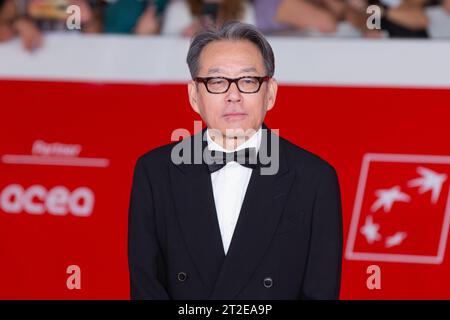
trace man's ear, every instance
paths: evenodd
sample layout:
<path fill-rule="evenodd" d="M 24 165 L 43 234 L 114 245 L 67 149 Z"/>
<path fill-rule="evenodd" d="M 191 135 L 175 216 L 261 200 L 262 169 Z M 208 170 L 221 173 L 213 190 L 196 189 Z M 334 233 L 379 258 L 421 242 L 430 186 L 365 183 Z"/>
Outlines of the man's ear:
<path fill-rule="evenodd" d="M 272 109 L 275 103 L 276 99 L 277 92 L 278 88 L 278 85 L 275 79 L 274 78 L 270 78 L 267 83 L 268 87 L 266 99 L 267 102 L 266 109 L 268 111 Z"/>
<path fill-rule="evenodd" d="M 200 113 L 198 105 L 198 96 L 197 87 L 195 81 L 192 80 L 188 82 L 188 89 L 189 101 L 192 108 L 195 112 L 199 114 Z"/>

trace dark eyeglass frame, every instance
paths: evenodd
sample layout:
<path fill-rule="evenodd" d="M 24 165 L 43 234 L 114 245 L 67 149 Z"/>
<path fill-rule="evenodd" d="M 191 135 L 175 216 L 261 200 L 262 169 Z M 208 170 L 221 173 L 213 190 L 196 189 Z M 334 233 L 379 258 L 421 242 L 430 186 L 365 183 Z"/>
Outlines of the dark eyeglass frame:
<path fill-rule="evenodd" d="M 255 76 L 244 76 L 236 78 L 231 78 L 223 77 L 219 76 L 221 77 L 197 77 L 193 79 L 194 81 L 203 83 L 204 84 L 207 91 L 212 94 L 221 94 L 226 93 L 229 89 L 232 83 L 236 83 L 236 86 L 241 93 L 243 93 L 250 94 L 259 92 L 260 89 L 263 82 L 267 81 L 272 78 L 269 76 L 261 76 L 263 77 Z M 212 79 L 224 79 L 228 81 L 228 85 L 226 89 L 224 91 L 220 92 L 211 92 L 208 87 L 207 82 Z M 238 84 L 238 81 L 245 78 L 249 78 L 257 80 L 259 84 L 258 88 L 254 91 L 250 92 L 244 91 L 242 91 Z"/>

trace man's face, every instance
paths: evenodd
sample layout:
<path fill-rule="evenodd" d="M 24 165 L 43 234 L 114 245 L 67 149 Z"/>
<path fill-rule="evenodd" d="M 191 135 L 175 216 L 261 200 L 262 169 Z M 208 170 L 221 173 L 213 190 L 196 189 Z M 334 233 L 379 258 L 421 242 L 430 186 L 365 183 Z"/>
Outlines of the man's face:
<path fill-rule="evenodd" d="M 275 79 L 270 80 L 262 83 L 260 90 L 256 93 L 241 93 L 234 82 L 226 93 L 218 94 L 209 93 L 203 83 L 190 81 L 188 85 L 189 98 L 193 110 L 198 113 L 209 128 L 219 130 L 223 135 L 234 136 L 231 129 L 241 129 L 245 132 L 250 129 L 258 130 L 264 120 L 266 112 L 272 108 L 275 102 L 277 87 Z M 260 51 L 252 42 L 239 40 L 235 41 L 227 40 L 210 42 L 202 51 L 199 60 L 199 68 L 198 77 L 220 77 L 235 78 L 243 76 L 267 76 L 266 71 Z"/>

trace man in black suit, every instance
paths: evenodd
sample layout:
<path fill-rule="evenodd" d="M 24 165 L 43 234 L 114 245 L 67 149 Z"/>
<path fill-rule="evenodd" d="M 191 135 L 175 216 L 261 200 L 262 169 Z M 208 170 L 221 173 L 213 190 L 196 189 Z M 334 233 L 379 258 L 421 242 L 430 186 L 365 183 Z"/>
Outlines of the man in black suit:
<path fill-rule="evenodd" d="M 280 137 L 264 123 L 265 113 L 274 106 L 278 85 L 272 77 L 274 73 L 274 57 L 271 46 L 259 31 L 252 26 L 237 22 L 230 22 L 218 29 L 202 31 L 192 38 L 187 60 L 193 80 L 187 85 L 191 107 L 202 117 L 207 127 L 192 137 L 154 149 L 139 158 L 136 164 L 130 202 L 128 248 L 131 294 L 133 299 L 338 299 L 340 287 L 342 242 L 341 202 L 338 179 L 334 168 L 322 159 Z"/>

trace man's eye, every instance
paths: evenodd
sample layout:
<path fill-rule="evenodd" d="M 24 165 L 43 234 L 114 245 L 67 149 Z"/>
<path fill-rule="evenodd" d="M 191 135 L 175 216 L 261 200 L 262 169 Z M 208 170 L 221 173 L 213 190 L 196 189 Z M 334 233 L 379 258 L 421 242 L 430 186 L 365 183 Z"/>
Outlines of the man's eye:
<path fill-rule="evenodd" d="M 215 85 L 222 84 L 226 81 L 222 79 L 212 79 L 211 81 L 210 79 L 210 84 Z"/>
<path fill-rule="evenodd" d="M 245 84 L 253 84 L 257 82 L 256 79 L 250 78 L 243 78 L 242 81 L 244 81 Z"/>

